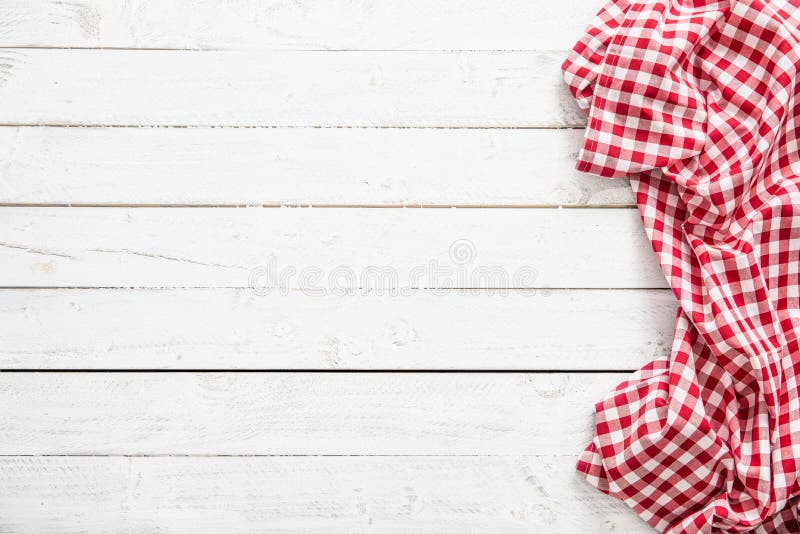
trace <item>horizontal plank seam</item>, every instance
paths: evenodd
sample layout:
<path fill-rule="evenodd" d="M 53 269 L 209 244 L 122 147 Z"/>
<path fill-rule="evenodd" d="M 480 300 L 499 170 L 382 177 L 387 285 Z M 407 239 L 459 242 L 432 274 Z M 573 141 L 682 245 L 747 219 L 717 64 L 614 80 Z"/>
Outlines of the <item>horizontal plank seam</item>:
<path fill-rule="evenodd" d="M 472 457 L 481 458 L 504 457 L 532 457 L 570 457 L 577 456 L 577 454 L 481 454 L 184 454 L 154 453 L 152 454 L 0 454 L 0 458 L 13 458 L 17 457 L 28 458 L 53 457 L 80 458 L 285 458 L 357 458 L 361 457 L 368 458 L 427 458 L 453 458 Z"/>
<path fill-rule="evenodd" d="M 461 291 L 482 292 L 514 291 L 519 292 L 568 291 L 662 291 L 670 291 L 669 287 L 661 286 L 653 287 L 527 287 L 523 288 L 449 287 L 416 288 L 406 287 L 402 289 L 424 292 L 447 290 L 453 292 Z M 200 290 L 247 290 L 252 288 L 245 286 L 43 286 L 8 286 L 0 285 L 0 291 L 7 290 L 114 290 L 127 291 L 131 290 L 142 291 L 166 291 L 179 290 L 183 291 Z M 275 290 L 294 292 L 306 291 L 301 288 L 285 287 L 274 287 Z M 341 297 L 354 296 L 372 296 L 372 292 L 361 292 L 357 295 L 349 294 Z"/>
<path fill-rule="evenodd" d="M 126 209 L 147 208 L 280 208 L 356 209 L 451 209 L 455 208 L 466 209 L 627 209 L 637 208 L 635 204 L 597 204 L 587 205 L 565 204 L 418 204 L 321 204 L 313 203 L 237 204 L 184 204 L 180 203 L 170 204 L 149 204 L 145 203 L 137 204 L 111 203 L 0 203 L 0 208 L 122 208 Z"/>
<path fill-rule="evenodd" d="M 303 48 L 258 48 L 254 47 L 230 48 L 219 48 L 157 47 L 72 46 L 16 45 L 4 45 L 0 45 L 0 50 L 59 50 L 63 51 L 78 50 L 103 51 L 131 51 L 135 52 L 170 51 L 196 53 L 218 53 L 222 52 L 237 53 L 257 53 L 261 54 L 276 53 L 316 53 L 320 52 L 341 53 L 459 53 L 465 52 L 514 53 L 562 53 L 566 55 L 568 51 L 562 48 L 437 48 L 315 48 L 311 47 Z"/>
<path fill-rule="evenodd" d="M 114 291 L 214 291 L 251 289 L 247 287 L 236 286 L 180 287 L 135 287 L 113 286 L 104 287 L 100 286 L 21 286 L 17 287 L 9 286 L 0 286 L 0 290 L 14 291 L 18 290 L 33 291 L 50 291 L 55 289 L 67 291 L 91 291 L 95 290 Z M 534 287 L 512 289 L 513 291 L 539 293 L 544 291 L 551 292 L 602 291 L 654 291 L 667 292 L 672 291 L 667 287 L 548 287 L 544 288 Z M 509 288 L 491 288 L 484 287 L 473 289 L 460 289 L 475 293 L 494 292 Z M 412 291 L 424 293 L 446 289 L 460 290 L 452 288 L 419 288 Z M 296 287 L 284 288 L 291 293 L 300 293 L 306 290 Z M 370 293 L 358 295 L 341 295 L 342 298 L 352 296 L 364 297 L 373 295 Z M 312 298 L 318 295 L 307 295 Z"/>
<path fill-rule="evenodd" d="M 585 129 L 585 125 L 573 126 L 559 124 L 551 126 L 516 126 L 455 126 L 451 127 L 441 126 L 366 126 L 362 125 L 342 126 L 317 126 L 299 125 L 289 126 L 267 125 L 262 126 L 222 125 L 133 125 L 107 124 L 29 123 L 0 123 L 0 128 L 61 128 L 126 129 L 206 129 L 210 130 L 217 129 L 362 129 L 366 130 L 373 129 L 396 129 L 400 130 L 407 129 L 421 130 L 432 129 L 478 129 L 495 130 L 499 129 L 506 130 L 567 130 L 572 129 L 581 130 Z"/>
<path fill-rule="evenodd" d="M 68 46 L 48 46 L 26 45 L 13 45 L 1 44 L 0 49 L 5 50 L 92 50 L 101 51 L 105 50 L 116 51 L 175 51 L 202 52 L 206 51 L 213 52 L 238 51 L 244 51 L 248 49 L 202 48 L 186 48 L 176 47 L 172 48 L 166 47 L 110 47 Z M 295 51 L 290 49 L 273 49 L 276 51 Z M 317 51 L 323 51 L 326 49 L 320 49 Z M 297 49 L 298 52 L 304 49 Z M 314 49 L 305 49 L 309 51 Z"/>
<path fill-rule="evenodd" d="M 549 130 L 584 129 L 586 124 L 558 124 L 539 126 L 495 126 L 477 125 L 473 126 L 457 125 L 418 126 L 412 125 L 405 126 L 379 125 L 295 125 L 287 124 L 265 125 L 251 124 L 253 125 L 219 124 L 209 125 L 205 124 L 187 125 L 151 124 L 96 124 L 50 123 L 0 123 L 0 127 L 29 128 L 120 128 L 143 129 L 147 128 L 204 129 L 222 128 L 237 129 L 401 129 L 424 130 Z"/>
<path fill-rule="evenodd" d="M 608 374 L 631 373 L 634 369 L 482 369 L 478 368 L 466 369 L 389 369 L 385 368 L 365 369 L 344 368 L 340 369 L 310 368 L 303 368 L 293 369 L 289 368 L 269 369 L 245 368 L 206 368 L 168 369 L 154 368 L 96 369 L 68 368 L 14 368 L 12 369 L 0 369 L 0 374 L 7 373 L 17 374 L 22 373 L 110 373 L 114 374 L 127 373 L 135 373 L 139 374 L 152 373 L 254 373 L 270 374 L 309 373 L 324 374 L 443 374 L 449 373 L 456 374 Z"/>

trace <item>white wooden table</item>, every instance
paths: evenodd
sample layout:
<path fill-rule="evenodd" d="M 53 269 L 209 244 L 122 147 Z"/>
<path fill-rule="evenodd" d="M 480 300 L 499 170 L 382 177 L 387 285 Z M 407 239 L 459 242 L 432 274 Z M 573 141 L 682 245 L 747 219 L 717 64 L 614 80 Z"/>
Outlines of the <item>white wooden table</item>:
<path fill-rule="evenodd" d="M 649 528 L 621 504 L 594 491 L 573 472 L 576 456 L 590 438 L 593 404 L 632 370 L 669 349 L 675 304 L 655 263 L 625 180 L 601 180 L 572 170 L 584 123 L 560 79 L 559 64 L 602 0 L 337 0 L 205 1 L 0 0 L 0 416 L 0 533 L 482 532 L 650 532 Z M 453 280 L 433 281 L 419 270 L 433 264 L 451 269 Z"/>

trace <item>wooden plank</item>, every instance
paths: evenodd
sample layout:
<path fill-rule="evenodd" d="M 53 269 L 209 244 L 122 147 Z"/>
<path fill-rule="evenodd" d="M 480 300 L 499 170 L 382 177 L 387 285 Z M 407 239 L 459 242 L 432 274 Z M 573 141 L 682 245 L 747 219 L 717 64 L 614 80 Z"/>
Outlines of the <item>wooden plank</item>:
<path fill-rule="evenodd" d="M 574 458 L 560 456 L 476 457 L 238 457 L 216 458 L 174 457 L 0 457 L 0 500 L 2 531 L 9 534 L 85 532 L 128 534 L 145 532 L 184 533 L 188 524 L 196 533 L 311 532 L 452 533 L 479 532 L 529 533 L 591 533 L 612 532 L 645 533 L 653 531 L 622 504 L 594 490 L 573 472 Z"/>
<path fill-rule="evenodd" d="M 0 290 L 0 368 L 143 369 L 516 369 L 572 370 L 635 369 L 657 357 L 665 357 L 670 349 L 676 302 L 669 290 L 531 290 L 498 294 L 484 290 L 455 292 L 444 296 L 422 290 L 403 295 L 310 296 L 297 291 L 260 297 L 247 290 Z"/>
<path fill-rule="evenodd" d="M 662 288 L 667 286 L 649 246 L 636 209 L 506 209 L 190 208 L 19 208 L 0 209 L 0 285 L 15 287 L 257 287 L 261 294 L 293 286 L 313 293 L 346 292 L 360 288 L 380 292 L 412 287 L 449 288 L 540 288 L 544 287 L 609 288 Z"/>
<path fill-rule="evenodd" d="M 452 0 L 433 2 L 423 0 L 354 2 L 346 0 L 319 2 L 304 0 L 291 2 L 252 0 L 226 1 L 222 0 L 153 2 L 142 0 L 111 2 L 100 0 L 79 0 L 67 2 L 49 2 L 45 0 L 5 0 L 0 9 L 0 46 L 230 49 L 236 48 L 281 49 L 492 49 L 570 48 L 600 5 L 599 0 L 575 0 L 568 2 L 551 2 L 547 0 L 506 0 L 488 3 L 477 0 Z"/>
<path fill-rule="evenodd" d="M 566 53 L 558 51 L 518 52 L 224 52 L 97 50 L 0 49 L 0 123 L 10 125 L 33 124 L 85 125 L 305 126 L 458 127 L 580 127 L 586 119 L 574 102 L 561 78 L 560 65 Z"/>
<path fill-rule="evenodd" d="M 229 455 L 271 454 L 324 455 L 473 455 L 556 454 L 575 455 L 589 442 L 593 404 L 628 375 L 621 374 L 433 373 L 74 373 L 0 373 L 0 455 L 194 454 Z"/>
<path fill-rule="evenodd" d="M 595 206 L 632 206 L 634 201 L 627 180 L 610 180 L 575 171 L 574 164 L 584 131 L 579 129 L 325 129 L 307 128 L 249 129 L 227 128 L 114 128 L 0 127 L 0 203 L 139 205 L 363 205 L 525 206 L 536 205 Z"/>

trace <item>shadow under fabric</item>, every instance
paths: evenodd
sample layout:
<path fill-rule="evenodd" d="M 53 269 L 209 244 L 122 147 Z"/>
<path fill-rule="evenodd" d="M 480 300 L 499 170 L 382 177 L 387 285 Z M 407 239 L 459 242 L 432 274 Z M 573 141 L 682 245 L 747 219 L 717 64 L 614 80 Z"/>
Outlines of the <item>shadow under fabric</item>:
<path fill-rule="evenodd" d="M 613 0 L 604 4 L 562 65 L 563 78 L 588 121 L 575 168 L 609 178 L 628 176 L 646 232 L 678 304 L 674 340 L 669 356 L 647 364 L 596 404 L 595 436 L 578 461 L 577 470 L 596 488 L 622 500 L 661 533 L 696 533 L 723 532 L 800 533 L 800 480 L 800 393 L 798 389 L 800 306 L 800 181 L 798 70 L 800 51 L 800 0 L 739 1 Z"/>

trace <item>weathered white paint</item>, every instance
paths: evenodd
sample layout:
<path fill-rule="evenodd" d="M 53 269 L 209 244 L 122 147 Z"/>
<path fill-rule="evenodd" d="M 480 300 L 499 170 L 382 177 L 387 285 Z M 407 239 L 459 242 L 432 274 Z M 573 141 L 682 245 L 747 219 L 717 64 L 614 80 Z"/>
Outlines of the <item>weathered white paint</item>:
<path fill-rule="evenodd" d="M 566 53 L 558 51 L 522 52 L 314 52 L 299 51 L 245 52 L 13 49 L 0 49 L 0 120 L 2 124 L 259 126 L 500 127 L 579 127 L 586 121 L 565 87 L 559 67 Z"/>
<path fill-rule="evenodd" d="M 187 528 L 198 533 L 280 532 L 285 533 L 332 532 L 427 533 L 521 533 L 542 532 L 557 534 L 626 532 L 632 534 L 653 532 L 621 504 L 595 490 L 576 477 L 570 456 L 528 456 L 508 457 L 149 457 L 10 457 L 0 458 L 0 501 L 2 532 L 10 534 L 85 532 L 128 534 L 151 532 L 183 534 Z"/>
<path fill-rule="evenodd" d="M 433 2 L 426 0 L 319 1 L 251 0 L 171 0 L 167 2 L 140 0 L 109 1 L 103 0 L 74 0 L 67 2 L 52 2 L 45 0 L 5 0 L 0 6 L 0 46 L 175 48 L 209 49 L 254 48 L 263 49 L 530 49 L 570 47 L 602 3 L 597 0 L 572 0 L 568 2 L 553 2 L 549 0 L 508 0 L 489 2 L 478 0 L 450 0 Z"/>
<path fill-rule="evenodd" d="M 627 374 L 425 373 L 0 373 L 0 455 L 80 454 L 182 454 L 233 455 L 270 454 L 335 455 L 489 455 L 546 454 L 575 455 L 589 442 L 593 403 L 612 389 Z"/>
<path fill-rule="evenodd" d="M 378 290 L 411 287 L 531 287 L 658 288 L 666 285 L 644 234 L 637 209 L 533 209 L 227 208 L 6 208 L 0 211 L 0 258 L 3 286 L 166 287 L 248 287 L 252 284 L 330 290 L 360 287 Z M 253 268 L 267 271 L 253 280 Z"/>
<path fill-rule="evenodd" d="M 145 204 L 216 205 L 349 205 L 540 206 L 557 205 L 580 206 L 632 206 L 632 194 L 627 180 L 610 180 L 575 171 L 575 158 L 585 131 L 578 129 L 454 129 L 178 128 L 118 128 L 0 127 L 0 203 L 139 205 Z"/>
<path fill-rule="evenodd" d="M 558 65 L 600 4 L 597 0 L 481 2 L 477 0 L 190 1 L 11 0 L 0 3 L 0 46 L 225 49 L 221 51 L 0 49 L 0 203 L 104 205 L 326 205 L 324 209 L 96 208 L 0 208 L 0 286 L 41 289 L 0 289 L 0 368 L 328 369 L 618 369 L 635 367 L 667 352 L 675 303 L 667 290 L 549 290 L 539 288 L 665 288 L 634 209 L 527 209 L 550 206 L 631 206 L 627 183 L 578 175 L 572 166 L 583 132 L 585 122 L 562 83 Z M 573 471 L 575 456 L 589 439 L 592 405 L 626 375 L 594 373 L 211 373 L 23 373 L 0 373 L 0 455 L 0 503 L 0 532 L 53 533 L 216 532 L 648 532 L 633 513 L 580 482 Z M 278 267 L 316 267 L 326 275 L 341 266 L 361 275 L 369 266 L 392 266 L 407 288 L 411 270 L 432 260 L 451 267 L 454 241 L 476 267 L 533 268 L 524 293 L 406 291 L 398 294 L 310 295 L 297 291 L 260 297 L 246 288 L 251 270 L 274 256 Z M 406 205 L 481 207 L 515 206 L 526 209 L 362 209 Z M 493 279 L 455 285 L 507 288 L 515 283 Z M 61 286 L 171 288 L 209 289 L 65 289 Z M 114 128 L 90 126 L 174 126 L 179 128 Z"/>
<path fill-rule="evenodd" d="M 314 296 L 297 291 L 260 296 L 247 289 L 179 290 L 44 290 L 0 290 L 0 368 L 185 369 L 478 369 L 636 369 L 655 358 L 665 356 L 670 350 L 676 304 L 669 290 L 602 290 L 456 291 L 442 295 L 420 290 L 405 296 L 388 295 Z"/>

